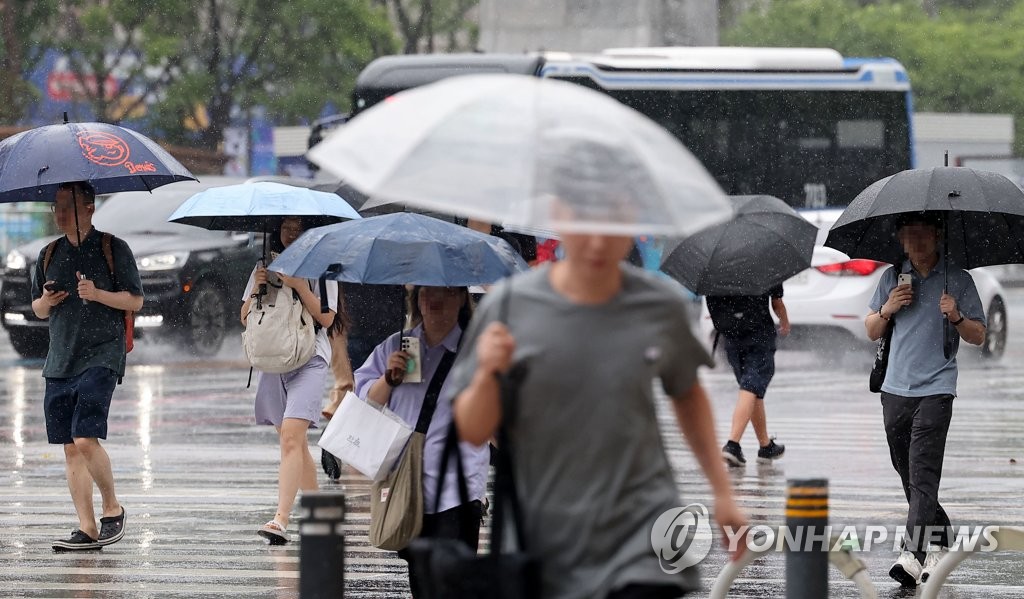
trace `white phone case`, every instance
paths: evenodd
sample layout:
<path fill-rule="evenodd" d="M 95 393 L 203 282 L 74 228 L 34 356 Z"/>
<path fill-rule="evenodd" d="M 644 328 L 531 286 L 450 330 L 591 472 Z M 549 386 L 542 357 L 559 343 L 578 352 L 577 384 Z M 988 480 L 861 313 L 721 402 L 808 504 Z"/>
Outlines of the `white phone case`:
<path fill-rule="evenodd" d="M 420 349 L 420 340 L 416 337 L 402 337 L 401 342 L 401 349 L 412 356 L 407 363 L 407 370 L 402 382 L 413 383 L 417 383 L 422 382 L 421 360 Z"/>
<path fill-rule="evenodd" d="M 902 274 L 899 274 L 898 279 L 898 285 L 912 285 L 912 275 L 906 273 Z"/>

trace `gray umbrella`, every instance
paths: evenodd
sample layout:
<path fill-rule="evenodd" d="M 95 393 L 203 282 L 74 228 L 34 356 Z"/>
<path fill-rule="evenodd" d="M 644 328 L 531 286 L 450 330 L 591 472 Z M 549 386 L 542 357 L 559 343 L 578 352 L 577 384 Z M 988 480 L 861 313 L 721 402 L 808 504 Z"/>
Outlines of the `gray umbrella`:
<path fill-rule="evenodd" d="M 810 267 L 817 228 L 779 198 L 765 195 L 730 196 L 736 214 L 731 220 L 702 230 L 680 242 L 663 260 L 662 270 L 695 293 L 703 295 L 760 295 L 794 275 Z"/>

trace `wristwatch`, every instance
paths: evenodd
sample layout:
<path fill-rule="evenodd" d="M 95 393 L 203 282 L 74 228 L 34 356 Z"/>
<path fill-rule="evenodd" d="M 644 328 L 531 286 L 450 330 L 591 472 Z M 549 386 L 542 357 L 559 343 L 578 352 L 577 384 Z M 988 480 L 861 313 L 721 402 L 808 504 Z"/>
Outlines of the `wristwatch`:
<path fill-rule="evenodd" d="M 962 313 L 961 316 L 958 320 L 954 321 L 950 321 L 953 326 L 957 326 L 961 324 L 965 319 L 965 317 Z"/>

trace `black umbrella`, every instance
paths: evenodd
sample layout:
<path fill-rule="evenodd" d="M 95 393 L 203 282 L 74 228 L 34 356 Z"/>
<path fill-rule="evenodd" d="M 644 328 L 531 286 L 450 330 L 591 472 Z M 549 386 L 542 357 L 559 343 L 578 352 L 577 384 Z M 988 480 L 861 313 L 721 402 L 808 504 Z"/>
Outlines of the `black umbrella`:
<path fill-rule="evenodd" d="M 730 196 L 736 215 L 729 221 L 704 229 L 685 239 L 666 255 L 661 269 L 695 293 L 702 295 L 760 295 L 794 275 L 810 267 L 817 228 L 779 198 L 765 195 Z"/>
<path fill-rule="evenodd" d="M 865 258 L 900 265 L 906 256 L 896 234 L 899 221 L 909 213 L 941 213 L 944 231 L 942 249 L 944 262 L 963 269 L 1002 264 L 1024 263 L 1024 191 L 1006 177 L 995 173 L 962 167 L 936 167 L 906 170 L 871 184 L 854 199 L 830 230 L 825 245 L 843 252 L 853 258 Z M 944 331 L 944 351 L 947 359 L 951 354 L 948 326 Z"/>

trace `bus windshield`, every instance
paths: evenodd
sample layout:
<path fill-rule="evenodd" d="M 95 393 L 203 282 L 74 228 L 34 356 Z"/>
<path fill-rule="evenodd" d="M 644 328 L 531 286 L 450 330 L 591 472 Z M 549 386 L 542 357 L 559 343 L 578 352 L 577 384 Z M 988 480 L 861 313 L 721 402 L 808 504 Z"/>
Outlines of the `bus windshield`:
<path fill-rule="evenodd" d="M 571 77 L 567 79 L 604 92 L 656 121 L 682 141 L 709 170 L 728 194 L 766 194 L 776 196 L 799 210 L 847 206 L 862 189 L 879 179 L 911 167 L 910 128 L 905 91 L 773 90 L 729 90 L 599 89 L 591 79 Z"/>

